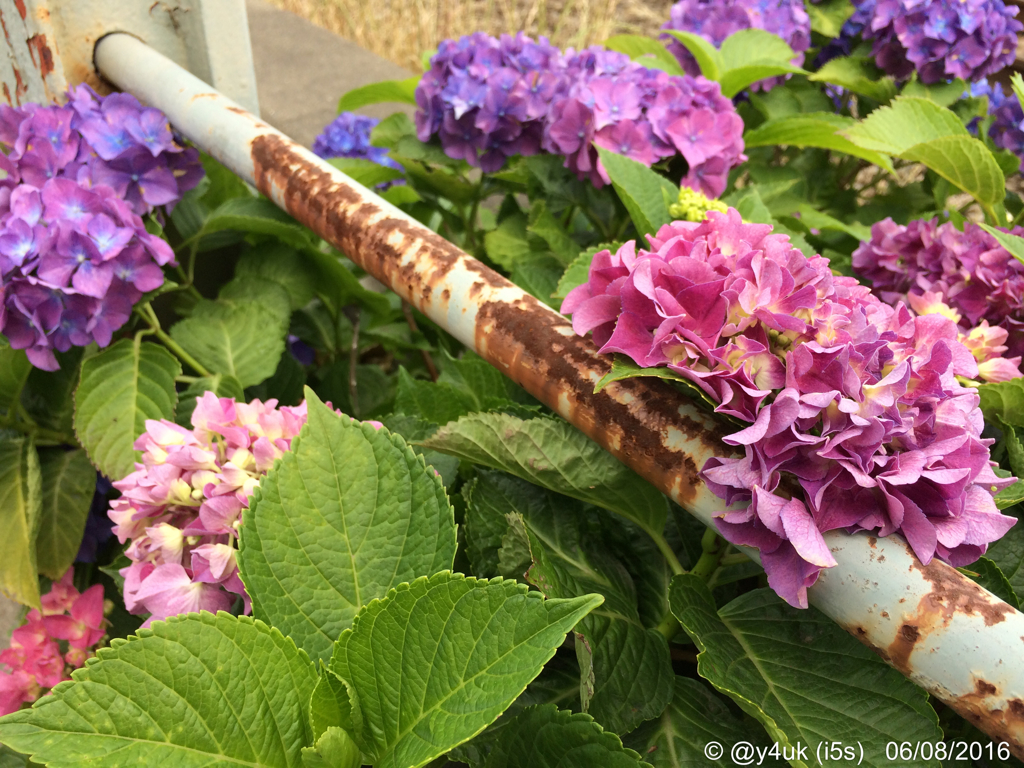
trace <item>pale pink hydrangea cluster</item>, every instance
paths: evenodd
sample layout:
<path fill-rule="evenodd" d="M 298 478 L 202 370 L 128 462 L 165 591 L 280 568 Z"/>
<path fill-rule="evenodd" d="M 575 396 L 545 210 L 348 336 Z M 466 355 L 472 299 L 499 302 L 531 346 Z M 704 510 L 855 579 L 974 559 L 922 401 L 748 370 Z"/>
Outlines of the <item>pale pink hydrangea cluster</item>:
<path fill-rule="evenodd" d="M 744 223 L 735 208 L 725 213 L 711 212 L 703 223 L 677 222 L 662 227 L 647 251 L 630 242 L 613 254 L 605 250 L 594 257 L 587 282 L 570 293 L 562 306 L 580 335 L 592 332 L 602 352 L 623 352 L 641 366 L 665 366 L 694 382 L 718 404 L 717 410 L 752 424 L 725 440 L 745 450 L 743 458 L 711 458 L 702 469 L 705 482 L 730 508 L 717 513 L 717 528 L 730 543 L 758 547 L 771 587 L 792 605 L 807 606 L 807 590 L 822 569 L 836 565 L 822 534 L 832 529 L 903 535 L 924 564 L 936 556 L 958 566 L 972 562 L 1011 527 L 1015 519 L 999 514 L 992 495 L 1012 482 L 993 473 L 977 391 L 959 384 L 957 377 L 977 378 L 977 359 L 960 340 L 956 323 L 942 314 L 914 315 L 904 304 L 886 305 L 853 278 L 834 276 L 823 256 L 808 258 L 768 225 Z"/>
<path fill-rule="evenodd" d="M 236 556 L 241 514 L 260 479 L 288 449 L 306 421 L 306 405 L 277 408 L 277 401 L 241 403 L 206 392 L 196 401 L 191 430 L 165 420 L 147 420 L 146 429 L 134 445 L 144 453 L 134 472 L 112 485 L 123 494 L 111 503 L 109 514 L 120 542 L 132 541 L 125 552 L 133 563 L 119 572 L 124 578 L 124 606 L 134 614 L 151 614 L 147 623 L 185 612 L 229 610 L 239 596 L 244 600 L 244 613 L 250 613 L 250 603 L 238 574 Z"/>
<path fill-rule="evenodd" d="M 80 594 L 73 585 L 73 569 L 69 568 L 62 578 L 53 584 L 50 592 L 41 598 L 41 608 L 28 611 L 26 623 L 12 631 L 10 646 L 0 653 L 0 709 L 1 716 L 18 710 L 24 704 L 34 702 L 63 680 L 70 680 L 70 672 L 82 666 L 105 635 L 106 623 L 103 587 L 96 584 Z"/>

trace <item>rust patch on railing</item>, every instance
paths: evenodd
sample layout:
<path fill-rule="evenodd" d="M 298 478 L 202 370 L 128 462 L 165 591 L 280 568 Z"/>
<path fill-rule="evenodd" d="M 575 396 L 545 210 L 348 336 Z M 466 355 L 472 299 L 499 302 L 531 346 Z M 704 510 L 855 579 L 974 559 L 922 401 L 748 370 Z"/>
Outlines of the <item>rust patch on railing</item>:
<path fill-rule="evenodd" d="M 735 453 L 720 441 L 727 431 L 683 403 L 672 386 L 657 380 L 623 380 L 595 394 L 593 384 L 610 370 L 610 358 L 598 354 L 594 344 L 573 334 L 567 320 L 528 294 L 510 302 L 483 299 L 485 289 L 516 289 L 512 283 L 434 232 L 400 218 L 386 216 L 380 207 L 364 198 L 358 189 L 339 183 L 333 175 L 305 159 L 293 143 L 273 134 L 255 138 L 251 150 L 258 190 L 281 201 L 287 211 L 426 314 L 429 306 L 447 312 L 451 294 L 439 286 L 456 265 L 478 277 L 469 287 L 468 297 L 478 301 L 475 348 L 485 359 L 685 507 L 694 500 L 700 488 L 699 471 L 706 457 Z"/>
<path fill-rule="evenodd" d="M 26 6 L 23 0 L 14 0 L 15 5 L 23 21 L 27 19 L 27 11 Z"/>
<path fill-rule="evenodd" d="M 54 70 L 54 62 L 53 55 L 47 43 L 45 35 L 41 34 L 37 34 L 27 39 L 26 42 L 31 56 L 42 77 L 49 75 Z"/>

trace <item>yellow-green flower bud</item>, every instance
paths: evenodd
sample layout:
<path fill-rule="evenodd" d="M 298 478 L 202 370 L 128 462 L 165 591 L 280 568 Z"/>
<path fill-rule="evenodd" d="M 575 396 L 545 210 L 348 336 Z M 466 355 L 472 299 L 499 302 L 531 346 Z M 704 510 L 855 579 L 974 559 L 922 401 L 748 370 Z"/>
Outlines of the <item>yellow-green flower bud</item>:
<path fill-rule="evenodd" d="M 706 217 L 708 211 L 718 211 L 723 213 L 727 211 L 727 205 L 719 200 L 710 199 L 701 193 L 686 186 L 681 186 L 677 202 L 669 206 L 669 213 L 674 219 L 695 222 L 703 221 Z"/>

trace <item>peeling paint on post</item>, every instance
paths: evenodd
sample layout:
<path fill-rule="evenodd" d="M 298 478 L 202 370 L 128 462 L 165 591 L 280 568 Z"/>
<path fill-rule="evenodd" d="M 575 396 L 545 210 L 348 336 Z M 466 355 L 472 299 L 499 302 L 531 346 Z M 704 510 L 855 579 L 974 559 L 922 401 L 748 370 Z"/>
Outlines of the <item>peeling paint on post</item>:
<path fill-rule="evenodd" d="M 721 442 L 722 428 L 659 379 L 617 381 L 595 394 L 594 385 L 611 367 L 589 340 L 578 338 L 562 316 L 238 106 L 134 38 L 116 34 L 100 42 L 95 58 L 105 77 L 167 113 L 175 127 L 344 253 L 610 452 L 707 523 L 722 504 L 698 479 L 697 471 L 710 456 L 732 452 Z M 1007 741 L 1015 755 L 1024 758 L 1024 616 L 942 562 L 921 565 L 904 541 L 830 532 L 825 536 L 839 566 L 825 570 L 809 594 L 814 604 L 883 658 L 997 740 Z"/>
<path fill-rule="evenodd" d="M 0 22 L 8 52 L 7 60 L 0 68 L 0 89 L 6 102 L 14 106 L 29 102 L 49 102 L 55 100 L 66 88 L 63 66 L 56 46 L 54 32 L 49 13 L 44 6 L 27 6 L 23 0 L 16 0 L 14 8 L 7 4 L 0 4 Z"/>

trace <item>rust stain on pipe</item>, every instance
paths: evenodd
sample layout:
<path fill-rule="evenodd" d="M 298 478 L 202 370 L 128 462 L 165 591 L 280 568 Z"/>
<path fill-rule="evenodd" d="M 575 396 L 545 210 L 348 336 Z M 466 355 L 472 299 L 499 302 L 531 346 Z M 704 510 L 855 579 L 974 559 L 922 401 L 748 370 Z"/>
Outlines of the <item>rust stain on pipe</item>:
<path fill-rule="evenodd" d="M 53 55 L 47 43 L 45 35 L 41 34 L 37 34 L 27 39 L 26 42 L 31 56 L 42 77 L 45 77 L 53 71 L 54 67 L 54 60 Z"/>
<path fill-rule="evenodd" d="M 703 487 L 697 475 L 706 457 L 735 453 L 720 441 L 727 431 L 690 408 L 681 407 L 677 390 L 659 380 L 624 380 L 594 394 L 594 383 L 610 371 L 610 361 L 588 340 L 575 336 L 568 321 L 528 294 L 514 301 L 484 301 L 476 314 L 476 346 L 484 358 L 641 475 L 686 507 Z M 477 276 L 469 296 L 491 289 L 516 288 L 511 282 L 438 235 L 401 219 L 388 217 L 356 189 L 343 184 L 295 151 L 296 145 L 275 135 L 257 136 L 251 147 L 257 189 L 269 196 L 282 197 L 287 211 L 420 309 L 441 303 L 446 310 L 450 299 L 438 286 L 456 264 Z M 684 439 L 703 446 L 703 456 L 696 456 L 683 448 Z M 678 435 L 680 446 L 671 445 L 672 435 Z"/>

